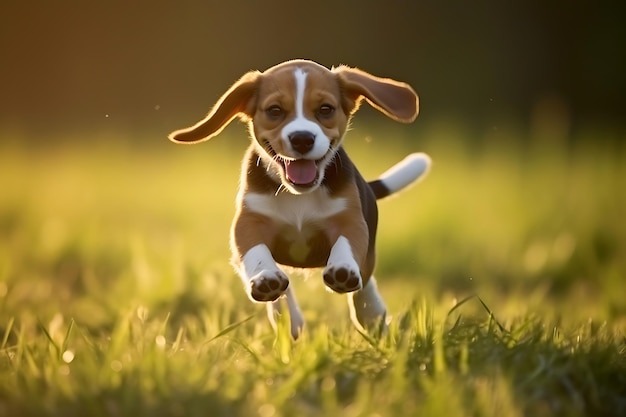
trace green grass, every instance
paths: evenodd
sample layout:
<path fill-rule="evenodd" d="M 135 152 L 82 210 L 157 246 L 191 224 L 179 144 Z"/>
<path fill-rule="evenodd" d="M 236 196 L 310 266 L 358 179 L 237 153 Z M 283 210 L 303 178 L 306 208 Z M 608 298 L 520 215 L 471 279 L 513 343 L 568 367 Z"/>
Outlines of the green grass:
<path fill-rule="evenodd" d="M 363 173 L 371 179 L 411 151 L 426 150 L 435 160 L 431 175 L 421 184 L 380 205 L 379 261 L 376 274 L 393 320 L 386 336 L 360 334 L 350 325 L 344 298 L 326 292 L 317 273 L 295 273 L 293 281 L 308 323 L 303 338 L 293 343 L 283 323 L 274 335 L 265 319 L 263 306 L 249 302 L 228 263 L 228 232 L 238 177 L 238 162 L 246 145 L 243 139 L 223 137 L 202 146 L 173 146 L 161 138 L 135 145 L 117 141 L 73 141 L 36 148 L 5 142 L 0 152 L 0 415 L 181 416 L 415 416 L 617 416 L 626 414 L 626 222 L 622 221 L 626 208 L 626 149 L 601 137 L 568 145 L 503 137 L 472 150 L 459 132 L 434 128 L 421 143 L 398 140 L 394 148 L 378 130 L 365 142 L 365 131 L 355 127 L 346 145 Z"/>

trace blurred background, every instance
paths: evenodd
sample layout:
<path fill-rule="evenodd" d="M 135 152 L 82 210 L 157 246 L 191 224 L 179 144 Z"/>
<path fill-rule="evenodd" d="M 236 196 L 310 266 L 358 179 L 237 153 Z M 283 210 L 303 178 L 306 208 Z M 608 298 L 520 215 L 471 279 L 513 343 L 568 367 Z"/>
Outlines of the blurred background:
<path fill-rule="evenodd" d="M 63 312 L 86 320 L 103 321 L 138 298 L 143 305 L 166 304 L 165 311 L 213 308 L 226 311 L 223 326 L 239 318 L 241 304 L 254 311 L 229 265 L 228 236 L 238 179 L 239 161 L 248 143 L 244 128 L 236 123 L 208 145 L 175 146 L 166 139 L 170 131 L 193 124 L 206 114 L 219 96 L 246 71 L 265 69 L 287 59 L 308 58 L 327 66 L 345 64 L 410 83 L 420 95 L 421 116 L 411 125 L 396 124 L 364 105 L 357 115 L 345 144 L 366 179 L 375 177 L 410 152 L 427 151 L 435 161 L 430 176 L 417 187 L 380 205 L 378 278 L 392 312 L 417 298 L 444 300 L 442 308 L 472 292 L 479 293 L 500 316 L 538 310 L 575 317 L 625 318 L 626 234 L 626 31 L 624 2 L 590 1 L 361 1 L 211 0 L 152 1 L 6 0 L 0 4 L 0 319 L 26 312 Z M 307 314 L 335 315 L 324 296 L 307 298 Z M 322 285 L 315 278 L 295 285 Z M 334 311 L 346 308 L 339 296 Z"/>
<path fill-rule="evenodd" d="M 550 115 L 562 129 L 597 128 L 619 132 L 624 130 L 626 103 L 626 27 L 623 23 L 624 2 L 550 2 L 536 0 L 505 2 L 494 0 L 472 1 L 326 1 L 249 0 L 113 1 L 87 2 L 67 0 L 49 2 L 8 0 L 0 5 L 0 84 L 0 130 L 28 140 L 43 141 L 55 137 L 107 131 L 129 133 L 133 140 L 159 140 L 169 131 L 192 122 L 204 114 L 227 87 L 243 73 L 252 69 L 263 70 L 286 59 L 309 58 L 327 66 L 345 64 L 409 82 L 421 96 L 421 116 L 414 128 L 418 131 L 431 123 L 459 123 L 479 136 L 502 125 L 531 130 L 539 112 Z"/>

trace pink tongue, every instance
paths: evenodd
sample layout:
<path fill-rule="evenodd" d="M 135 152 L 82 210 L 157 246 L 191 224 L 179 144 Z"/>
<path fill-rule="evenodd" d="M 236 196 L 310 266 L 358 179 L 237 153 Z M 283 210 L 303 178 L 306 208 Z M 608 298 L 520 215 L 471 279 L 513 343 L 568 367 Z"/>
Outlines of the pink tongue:
<path fill-rule="evenodd" d="M 317 173 L 317 168 L 314 161 L 305 159 L 298 159 L 300 160 L 285 161 L 285 167 L 287 179 L 295 184 L 304 185 L 311 183 L 315 180 Z"/>

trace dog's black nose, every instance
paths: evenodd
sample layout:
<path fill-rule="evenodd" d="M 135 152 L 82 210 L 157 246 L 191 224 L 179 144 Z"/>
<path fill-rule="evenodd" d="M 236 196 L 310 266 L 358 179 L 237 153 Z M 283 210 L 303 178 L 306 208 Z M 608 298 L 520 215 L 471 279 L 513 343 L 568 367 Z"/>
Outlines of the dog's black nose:
<path fill-rule="evenodd" d="M 308 131 L 295 131 L 288 136 L 290 142 L 294 150 L 298 152 L 303 155 L 310 151 L 313 147 L 315 140 L 315 135 Z"/>

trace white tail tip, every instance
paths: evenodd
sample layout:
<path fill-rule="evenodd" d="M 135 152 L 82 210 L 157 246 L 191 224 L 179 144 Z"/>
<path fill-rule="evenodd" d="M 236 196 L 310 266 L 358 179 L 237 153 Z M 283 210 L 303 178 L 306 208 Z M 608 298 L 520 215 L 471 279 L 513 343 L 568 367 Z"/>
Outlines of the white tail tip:
<path fill-rule="evenodd" d="M 429 170 L 431 163 L 430 157 L 426 154 L 421 152 L 411 154 L 382 174 L 379 178 L 392 194 L 402 189 L 425 176 Z"/>

